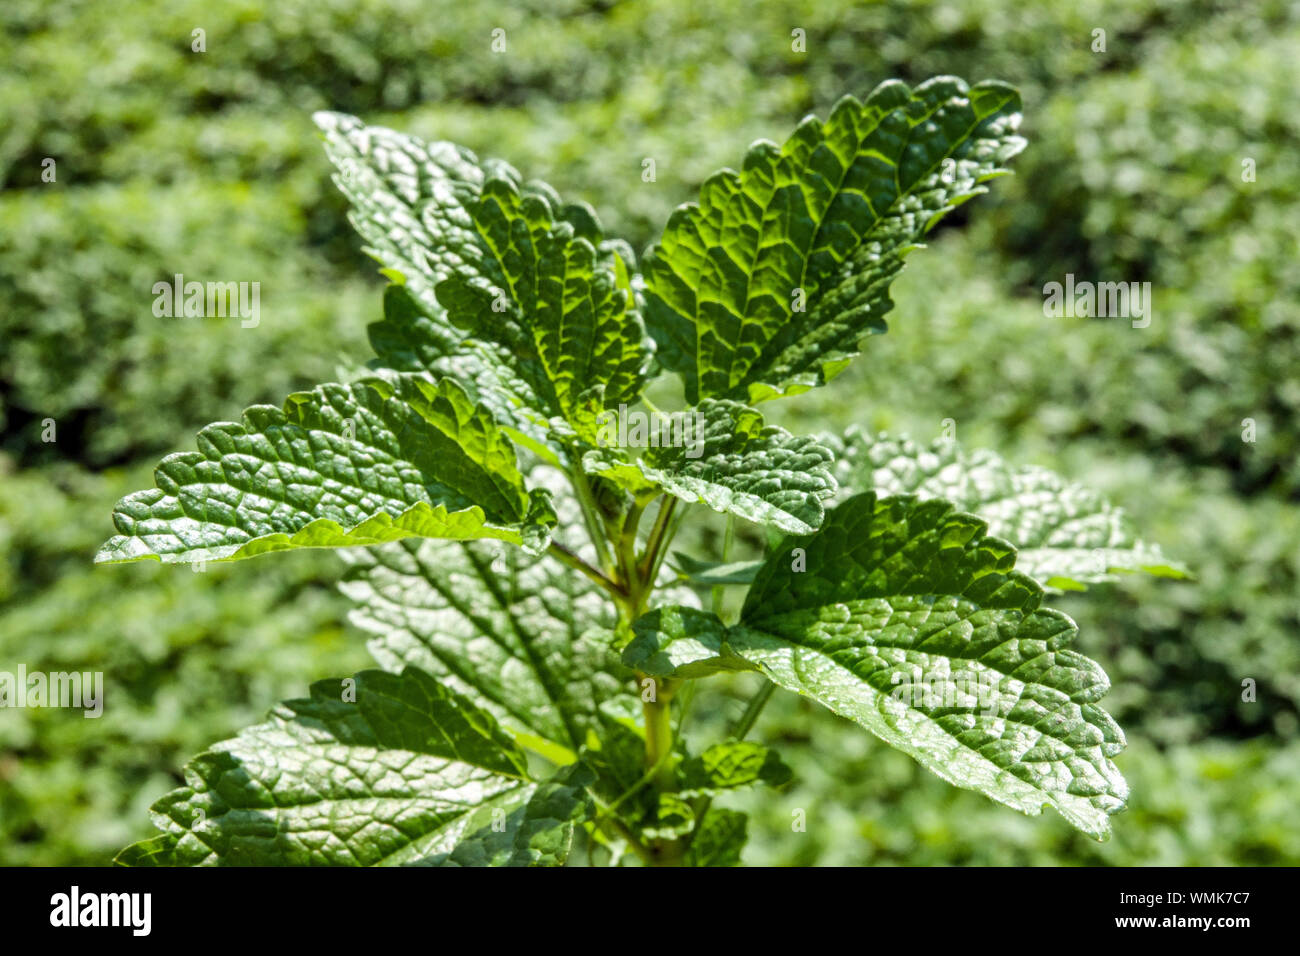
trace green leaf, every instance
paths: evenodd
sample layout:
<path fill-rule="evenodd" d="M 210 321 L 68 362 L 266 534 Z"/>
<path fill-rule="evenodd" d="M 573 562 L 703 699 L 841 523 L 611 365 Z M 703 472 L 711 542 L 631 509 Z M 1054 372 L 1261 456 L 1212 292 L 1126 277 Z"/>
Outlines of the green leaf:
<path fill-rule="evenodd" d="M 192 760 L 185 770 L 186 786 L 163 797 L 151 811 L 164 836 L 128 848 L 117 861 L 125 864 L 210 865 L 374 865 L 472 863 L 545 865 L 562 861 L 571 840 L 573 823 L 585 813 L 579 782 L 565 777 L 539 787 L 527 779 L 524 755 L 486 712 L 413 667 L 399 675 L 366 670 L 349 681 L 326 680 L 312 686 L 310 699 L 290 701 L 277 707 L 268 719 Z"/>
<path fill-rule="evenodd" d="M 1162 577 L 1185 578 L 1187 568 L 1168 560 L 1157 546 L 1139 541 L 1122 510 L 1113 506 L 1101 495 L 1041 467 L 1011 465 L 991 451 L 966 452 L 952 439 L 938 439 L 925 449 L 906 438 L 874 437 L 853 426 L 841 442 L 824 438 L 836 451 L 836 473 L 843 486 L 854 491 L 875 490 L 882 494 L 914 493 L 922 499 L 943 498 L 987 521 L 990 533 L 1007 540 L 1017 549 L 1016 568 L 1045 586 L 1065 590 L 1085 590 L 1088 583 L 1115 580 L 1120 572 L 1143 572 Z"/>
<path fill-rule="evenodd" d="M 739 655 L 779 685 L 819 701 L 838 714 L 855 720 L 947 781 L 1034 816 L 1052 805 L 1074 826 L 1100 839 L 1109 833 L 1109 816 L 1123 808 L 1128 788 L 1111 759 L 1124 748 L 1124 734 L 1097 703 L 1110 685 L 1099 665 L 1068 648 L 1078 631 L 1065 614 L 1040 607 L 1043 589 L 1013 568 L 1015 552 L 1006 542 L 987 536 L 985 523 L 941 500 L 920 501 L 911 495 L 883 499 L 866 492 L 832 509 L 818 534 L 787 539 L 769 558 L 748 594 L 738 625 L 728 628 L 711 615 L 687 609 L 661 609 L 637 622 L 638 637 L 672 658 L 677 669 L 705 669 Z"/>
<path fill-rule="evenodd" d="M 762 415 L 737 401 L 707 400 L 691 411 L 679 413 L 686 424 L 673 426 L 671 445 L 662 443 L 665 426 L 656 426 L 662 442 L 634 462 L 616 446 L 626 443 L 617 419 L 604 419 L 599 437 L 602 446 L 585 454 L 584 468 L 618 483 L 645 501 L 661 489 L 689 503 L 700 502 L 718 512 L 731 514 L 792 533 L 810 532 L 820 524 L 824 511 L 822 500 L 834 494 L 836 485 L 830 469 L 831 452 L 814 438 L 794 435 L 776 426 L 765 427 Z M 626 444 L 636 444 L 639 440 L 628 426 Z"/>
<path fill-rule="evenodd" d="M 591 818 L 593 807 L 585 787 L 595 779 L 590 770 L 582 764 L 574 764 L 560 770 L 555 777 L 537 786 L 526 803 L 507 816 L 504 821 L 497 821 L 462 839 L 450 853 L 421 861 L 421 865 L 458 866 L 562 866 L 571 849 L 574 827 Z"/>
<path fill-rule="evenodd" d="M 741 852 L 747 841 L 747 817 L 744 813 L 712 806 L 708 811 L 692 839 L 683 859 L 684 866 L 699 867 L 727 867 L 739 865 Z"/>
<path fill-rule="evenodd" d="M 692 832 L 696 823 L 694 810 L 681 795 L 669 792 L 657 793 L 653 816 L 643 821 L 639 827 L 639 831 L 644 838 L 651 840 L 675 840 Z"/>
<path fill-rule="evenodd" d="M 384 318 L 368 328 L 370 340 L 378 355 L 371 366 L 406 373 L 424 373 L 435 380 L 448 376 L 459 382 L 476 403 L 489 409 L 497 421 L 518 442 L 550 460 L 557 460 L 563 449 L 550 439 L 548 418 L 541 410 L 545 404 L 521 376 L 486 343 L 465 339 L 450 348 L 440 345 L 439 324 L 448 320 L 430 318 L 406 285 L 389 285 L 384 292 Z"/>
<path fill-rule="evenodd" d="M 596 780 L 592 789 L 601 799 L 600 817 L 612 816 L 621 820 L 634 832 L 659 825 L 660 804 L 645 763 L 645 741 L 643 729 L 632 716 L 633 707 L 625 705 L 601 708 L 599 728 L 591 735 L 580 759 L 595 772 Z M 669 827 L 672 821 L 665 819 L 663 825 Z M 664 807 L 666 817 L 672 808 Z"/>
<path fill-rule="evenodd" d="M 155 470 L 156 489 L 130 494 L 118 503 L 113 518 L 120 534 L 109 540 L 95 558 L 101 563 L 153 558 L 168 562 L 228 561 L 289 548 L 366 546 L 412 537 L 458 539 L 493 538 L 522 545 L 533 554 L 546 548 L 555 516 L 548 493 L 526 490 L 513 447 L 485 409 L 474 405 L 452 379 L 436 384 L 408 377 L 351 385 L 326 385 L 290 396 L 282 409 L 258 405 L 245 410 L 242 422 L 207 425 L 198 435 L 199 451 L 169 455 Z"/>
<path fill-rule="evenodd" d="M 325 136 L 325 150 L 338 171 L 333 180 L 353 207 L 349 219 L 367 243 L 365 251 L 379 262 L 390 277 L 396 272 L 426 316 L 439 320 L 445 315 L 434 294 L 434 285 L 460 270 L 474 269 L 478 256 L 462 254 L 474 248 L 478 237 L 465 211 L 488 174 L 519 178 L 510 167 L 495 161 L 480 162 L 471 151 L 447 142 L 428 142 L 380 127 L 368 126 L 352 115 L 320 111 L 312 117 Z M 422 328 L 442 355 L 451 352 L 465 336 L 444 320 Z"/>
<path fill-rule="evenodd" d="M 405 289 L 386 303 L 385 320 L 370 331 L 381 363 L 401 371 L 423 371 L 476 379 L 478 397 L 490 402 L 489 391 L 507 398 L 493 410 L 508 415 L 501 422 L 529 433 L 540 420 L 559 415 L 580 430 L 586 423 L 587 392 L 598 388 L 599 401 L 612 405 L 636 399 L 652 354 L 632 287 L 629 250 L 624 243 L 604 240 L 595 212 L 583 204 L 565 204 L 545 183 L 522 184 L 518 172 L 500 161 L 478 161 L 471 152 L 448 143 L 428 143 L 339 114 L 321 112 L 315 118 L 326 136 L 326 150 L 340 172 L 334 179 L 353 205 L 352 222 L 367 241 L 367 249 Z"/>
<path fill-rule="evenodd" d="M 453 322 L 479 339 L 495 341 L 517 359 L 522 373 L 555 411 L 574 424 L 584 423 L 582 394 L 594 387 L 603 387 L 603 401 L 611 407 L 637 399 L 649 357 L 644 326 L 636 308 L 626 265 L 618 254 L 595 247 L 602 241 L 593 215 L 583 222 L 597 245 L 576 233 L 572 222 L 558 221 L 559 198 L 540 185 L 524 192 L 512 178 L 490 178 L 467 210 L 477 229 L 478 274 L 455 275 L 439 284 L 434 291 Z"/>
<path fill-rule="evenodd" d="M 753 402 L 801 392 L 830 380 L 856 355 L 860 338 L 886 329 L 882 316 L 892 307 L 887 288 L 903 266 L 903 258 L 948 211 L 985 189 L 977 184 L 1006 171 L 1001 166 L 1024 147 L 1015 132 L 1020 118 L 1019 93 L 1002 83 L 984 82 L 970 88 L 954 77 L 936 77 L 911 90 L 898 80 L 882 84 L 863 102 L 847 96 L 836 105 L 826 122 L 808 116 L 782 147 L 763 140 L 749 149 L 740 173 L 724 169 L 703 184 L 699 203 L 679 207 L 646 263 L 646 317 L 662 365 L 684 376 L 688 402 L 719 396 Z"/>
<path fill-rule="evenodd" d="M 740 789 L 761 783 L 774 787 L 782 787 L 792 780 L 792 772 L 776 752 L 759 743 L 739 740 L 727 740 L 710 747 L 698 755 L 683 762 L 680 769 L 682 794 L 688 796 L 712 796 L 724 790 Z"/>
<path fill-rule="evenodd" d="M 673 552 L 671 558 L 672 566 L 693 585 L 706 587 L 720 585 L 750 584 L 764 562 L 760 560 L 727 562 L 717 562 L 701 560 L 683 552 Z"/>
<path fill-rule="evenodd" d="M 609 646 L 606 630 L 615 624 L 612 606 L 602 590 L 550 557 L 526 561 L 521 554 L 485 544 L 404 542 L 395 546 L 356 552 L 340 589 L 357 604 L 349 619 L 370 635 L 369 648 L 380 665 L 389 670 L 415 665 L 470 696 L 534 750 L 542 740 L 560 749 L 550 755 L 559 762 L 573 759 L 595 725 L 598 702 L 627 692 L 631 678 Z"/>
<path fill-rule="evenodd" d="M 634 638 L 623 651 L 622 658 L 624 664 L 651 676 L 663 678 L 698 679 L 722 671 L 749 671 L 759 669 L 746 658 L 733 651 L 728 643 L 729 629 L 713 614 L 689 607 L 665 606 L 654 609 L 643 615 L 634 624 Z"/>

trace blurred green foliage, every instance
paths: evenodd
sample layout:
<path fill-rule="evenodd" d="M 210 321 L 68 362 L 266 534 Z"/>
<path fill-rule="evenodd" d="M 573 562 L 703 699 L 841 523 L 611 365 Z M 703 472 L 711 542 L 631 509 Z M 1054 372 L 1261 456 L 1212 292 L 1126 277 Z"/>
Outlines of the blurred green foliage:
<path fill-rule="evenodd" d="M 1106 702 L 1132 741 L 1119 762 L 1135 793 L 1109 844 L 1094 844 L 1051 815 L 1031 820 L 946 785 L 827 712 L 779 694 L 757 727 L 799 774 L 785 795 L 750 796 L 750 863 L 1294 864 L 1300 861 L 1300 416 L 1300 118 L 1300 6 L 1281 0 L 1169 0 L 822 2 L 427 2 L 423 0 L 179 0 L 175 3 L 8 0 L 0 15 L 0 669 L 105 670 L 105 716 L 62 710 L 0 710 L 0 863 L 102 863 L 121 845 L 149 834 L 146 805 L 176 782 L 181 761 L 324 676 L 364 666 L 366 654 L 332 585 L 338 568 L 330 555 L 287 555 L 206 571 L 90 567 L 116 497 L 143 484 L 157 454 L 188 447 L 197 428 L 366 360 L 365 324 L 378 317 L 380 280 L 347 223 L 309 114 L 327 107 L 496 156 L 599 208 L 608 230 L 642 248 L 712 170 L 738 161 L 753 138 L 782 138 L 802 114 L 895 75 L 912 83 L 941 72 L 1020 85 L 1030 146 L 992 193 L 963 208 L 897 284 L 890 329 L 831 387 L 764 409 L 774 420 L 805 431 L 854 423 L 933 437 L 950 417 L 962 442 L 1056 468 L 1127 505 L 1141 531 L 1196 570 L 1195 583 L 1133 581 L 1056 601 L 1081 623 L 1080 649 L 1104 664 L 1115 686 Z M 1041 286 L 1070 274 L 1093 281 L 1151 281 L 1153 324 L 1043 317 Z M 153 316 L 151 287 L 178 272 L 193 280 L 261 282 L 261 322 Z M 698 695 L 689 732 L 703 734 L 739 711 L 748 676 Z M 493 29 L 506 30 L 507 52 L 491 52 Z M 806 31 L 806 54 L 791 50 L 792 30 Z M 1242 680 L 1256 681 L 1257 702 L 1242 702 Z M 644 158 L 655 158 L 656 182 L 641 181 Z M 45 158 L 56 160 L 57 182 L 41 180 Z M 55 419 L 57 442 L 42 441 L 44 419 Z M 806 812 L 806 833 L 791 830 L 793 810 Z M 205 53 L 191 51 L 194 29 L 204 29 Z"/>

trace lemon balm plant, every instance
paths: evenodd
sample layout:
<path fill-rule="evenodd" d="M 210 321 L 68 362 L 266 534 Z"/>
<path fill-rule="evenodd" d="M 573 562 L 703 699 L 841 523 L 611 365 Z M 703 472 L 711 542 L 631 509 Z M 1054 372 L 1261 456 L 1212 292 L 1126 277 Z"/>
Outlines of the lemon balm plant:
<path fill-rule="evenodd" d="M 896 81 L 801 123 L 785 144 L 755 143 L 740 169 L 711 176 L 696 203 L 679 207 L 641 265 L 626 244 L 605 238 L 592 210 L 450 143 L 427 143 L 332 112 L 316 117 L 358 230 L 389 279 L 368 372 L 204 428 L 195 451 L 167 456 L 156 469 L 156 487 L 122 499 L 98 561 L 226 562 L 301 547 L 346 549 L 343 585 L 379 667 L 319 684 L 187 765 L 184 785 L 153 806 L 160 835 L 122 851 L 122 864 L 560 864 L 569 859 L 696 865 L 736 864 L 748 834 L 745 816 L 722 805 L 736 787 L 786 785 L 791 773 L 773 750 L 745 738 L 774 688 L 803 694 L 861 725 L 949 781 L 1032 815 L 1051 805 L 1080 830 L 1102 839 L 1127 790 L 1114 762 L 1124 735 L 1097 702 L 1109 685 L 1099 666 L 1072 650 L 1075 624 L 1042 604 L 1047 589 L 1079 589 L 1124 570 L 1179 575 L 1104 499 L 1041 469 L 1013 467 L 993 455 L 863 433 L 800 437 L 766 424 L 756 406 L 826 384 L 854 358 L 864 337 L 884 331 L 890 284 L 927 231 L 1020 152 L 1018 94 L 1009 86 L 939 77 L 912 89 Z M 728 737 L 692 753 L 678 730 L 693 683 L 724 671 L 755 671 L 767 680 Z M 761 527 L 769 544 L 761 560 L 669 553 L 681 525 L 706 509 Z M 609 419 L 649 405 L 644 391 L 658 377 L 677 377 L 695 427 L 691 443 L 641 442 Z M 748 588 L 737 614 L 709 594 L 724 586 Z"/>

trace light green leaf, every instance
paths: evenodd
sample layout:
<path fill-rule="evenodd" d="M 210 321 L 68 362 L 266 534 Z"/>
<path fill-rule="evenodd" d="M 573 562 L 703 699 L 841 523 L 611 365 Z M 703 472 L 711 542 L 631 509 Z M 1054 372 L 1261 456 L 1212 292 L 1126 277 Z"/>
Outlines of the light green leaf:
<path fill-rule="evenodd" d="M 818 534 L 787 539 L 774 551 L 750 590 L 737 625 L 728 628 L 711 616 L 686 609 L 662 609 L 638 622 L 638 640 L 659 641 L 650 648 L 670 656 L 678 646 L 675 667 L 705 669 L 738 654 L 777 684 L 820 701 L 838 714 L 855 720 L 947 781 L 1034 816 L 1052 805 L 1074 826 L 1100 839 L 1109 833 L 1109 816 L 1123 808 L 1128 788 L 1111 759 L 1124 748 L 1124 734 L 1097 703 L 1110 685 L 1099 665 L 1068 648 L 1078 633 L 1071 619 L 1041 606 L 1042 587 L 1013 569 L 1015 552 L 1006 542 L 987 536 L 985 523 L 941 500 L 919 501 L 912 495 L 879 499 L 867 492 L 832 508 Z"/>
<path fill-rule="evenodd" d="M 439 328 L 447 319 L 431 319 L 406 285 L 389 285 L 384 292 L 384 318 L 368 328 L 370 340 L 378 356 L 371 366 L 406 373 L 425 373 L 434 380 L 449 376 L 461 384 L 476 403 L 489 409 L 497 421 L 518 442 L 552 461 L 563 454 L 562 448 L 549 438 L 549 424 L 544 402 L 533 392 L 532 388 L 490 345 L 467 337 L 449 349 L 441 344 Z"/>
<path fill-rule="evenodd" d="M 695 814 L 689 803 L 678 794 L 669 792 L 663 792 L 656 795 L 655 808 L 652 816 L 641 823 L 639 829 L 642 836 L 650 840 L 674 840 L 689 834 L 695 827 Z"/>
<path fill-rule="evenodd" d="M 682 794 L 686 796 L 711 796 L 725 790 L 741 789 L 760 783 L 774 787 L 782 787 L 792 780 L 792 771 L 780 758 L 776 752 L 754 741 L 727 740 L 710 747 L 697 756 L 685 760 L 680 768 Z"/>
<path fill-rule="evenodd" d="M 186 786 L 163 797 L 152 810 L 163 836 L 127 849 L 118 859 L 123 864 L 248 865 L 552 864 L 561 862 L 571 839 L 573 823 L 584 815 L 580 784 L 564 778 L 540 787 L 526 779 L 526 758 L 488 714 L 413 667 L 399 675 L 378 671 L 361 672 L 350 681 L 328 680 L 313 685 L 311 698 L 282 703 L 267 719 L 194 759 L 185 769 Z"/>
<path fill-rule="evenodd" d="M 426 316 L 441 320 L 445 314 L 435 298 L 434 285 L 456 272 L 476 268 L 476 231 L 465 211 L 489 173 L 518 179 L 518 174 L 505 164 L 490 160 L 481 163 L 471 151 L 447 142 L 428 142 L 377 126 L 367 126 L 354 116 L 320 111 L 312 117 L 325 136 L 325 150 L 338 171 L 333 179 L 353 208 L 348 218 L 367 243 L 365 251 L 379 262 L 390 277 L 396 272 Z M 452 352 L 465 335 L 444 320 L 421 327 L 441 355 Z"/>
<path fill-rule="evenodd" d="M 715 510 L 793 533 L 809 532 L 819 525 L 824 512 L 822 500 L 834 494 L 836 486 L 830 470 L 831 452 L 812 437 L 795 436 L 776 426 L 765 427 L 760 413 L 736 401 L 707 400 L 691 411 L 679 413 L 689 425 L 675 426 L 673 443 L 650 448 L 635 462 L 617 447 L 624 439 L 618 427 L 607 419 L 599 436 L 602 446 L 585 454 L 584 469 L 616 482 L 644 500 L 663 490 L 687 502 L 700 502 Z M 637 444 L 629 427 L 628 444 Z"/>
<path fill-rule="evenodd" d="M 683 862 L 684 866 L 699 867 L 727 867 L 739 865 L 741 852 L 747 841 L 747 817 L 744 813 L 712 806 L 708 811 L 688 847 Z"/>
<path fill-rule="evenodd" d="M 371 545 L 412 537 L 458 539 L 493 538 L 522 545 L 534 553 L 546 548 L 555 515 L 547 492 L 526 490 L 513 447 L 486 410 L 473 404 L 452 379 L 436 384 L 406 376 L 351 385 L 326 385 L 290 396 L 282 409 L 258 405 L 245 410 L 242 422 L 207 425 L 198 435 L 199 451 L 169 455 L 155 470 L 156 489 L 130 494 L 118 503 L 113 519 L 120 534 L 109 540 L 95 558 L 101 563 L 153 558 L 169 562 L 226 561 L 292 548 Z"/>
<path fill-rule="evenodd" d="M 683 375 L 689 403 L 716 396 L 754 402 L 800 392 L 830 380 L 856 355 L 860 338 L 886 329 L 882 316 L 893 306 L 887 291 L 908 253 L 945 213 L 985 189 L 978 184 L 1005 171 L 1001 166 L 1024 147 L 1016 132 L 1020 117 L 1019 93 L 1002 83 L 986 82 L 970 88 L 954 77 L 937 77 L 911 90 L 898 80 L 881 84 L 864 102 L 845 96 L 824 122 L 808 116 L 783 146 L 761 141 L 749 149 L 740 173 L 724 169 L 703 184 L 699 203 L 679 207 L 646 263 L 646 320 L 664 366 Z"/>
<path fill-rule="evenodd" d="M 1011 465 L 991 451 L 982 450 L 967 454 L 953 439 L 938 439 L 925 449 L 906 438 L 874 437 L 852 426 L 841 441 L 822 439 L 836 450 L 835 471 L 842 485 L 853 491 L 875 490 L 882 494 L 914 493 L 922 499 L 943 498 L 987 521 L 989 533 L 1005 539 L 1017 548 L 1016 568 L 1050 589 L 1085 590 L 1088 583 L 1115 580 L 1119 573 L 1140 571 L 1163 577 L 1186 578 L 1186 568 L 1168 560 L 1157 546 L 1139 541 L 1121 508 L 1114 507 L 1101 495 L 1041 467 Z"/>

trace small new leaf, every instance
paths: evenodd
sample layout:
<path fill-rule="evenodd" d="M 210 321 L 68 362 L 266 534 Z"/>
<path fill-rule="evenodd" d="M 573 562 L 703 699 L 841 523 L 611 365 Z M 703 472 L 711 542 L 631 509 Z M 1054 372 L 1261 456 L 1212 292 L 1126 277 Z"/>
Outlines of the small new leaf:
<path fill-rule="evenodd" d="M 740 789 L 761 783 L 773 787 L 782 787 L 792 780 L 792 771 L 780 758 L 776 752 L 759 743 L 749 741 L 729 740 L 710 747 L 697 756 L 685 760 L 680 768 L 682 794 L 689 796 L 713 796 L 724 790 Z"/>
<path fill-rule="evenodd" d="M 679 427 L 683 434 L 674 443 L 651 448 L 635 462 L 616 447 L 617 429 L 607 426 L 602 429 L 602 447 L 588 452 L 583 460 L 586 471 L 611 479 L 645 501 L 661 489 L 689 503 L 700 502 L 717 512 L 732 514 L 756 523 L 771 525 L 787 533 L 806 533 L 818 527 L 824 514 L 823 500 L 833 495 L 837 487 L 831 472 L 831 451 L 812 437 L 795 436 L 776 426 L 765 427 L 762 415 L 737 401 L 707 400 L 677 420 L 699 424 Z"/>
<path fill-rule="evenodd" d="M 746 814 L 723 808 L 711 807 L 700 824 L 685 854 L 683 864 L 692 867 L 727 867 L 739 865 L 741 852 L 748 839 Z"/>

